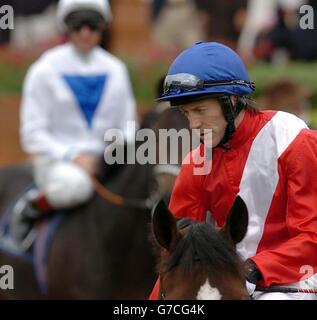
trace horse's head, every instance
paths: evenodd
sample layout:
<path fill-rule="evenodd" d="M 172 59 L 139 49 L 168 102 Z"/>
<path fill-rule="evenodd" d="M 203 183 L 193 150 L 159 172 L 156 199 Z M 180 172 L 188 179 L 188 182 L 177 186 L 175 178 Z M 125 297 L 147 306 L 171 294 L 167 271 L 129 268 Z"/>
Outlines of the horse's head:
<path fill-rule="evenodd" d="M 177 221 L 167 208 L 163 201 L 159 202 L 153 213 L 153 230 L 155 238 L 161 248 L 160 262 L 158 267 L 160 276 L 160 297 L 164 299 L 197 299 L 208 300 L 231 299 L 248 299 L 249 295 L 245 287 L 245 277 L 242 263 L 235 249 L 235 245 L 243 239 L 247 230 L 248 220 L 247 209 L 242 199 L 238 197 L 230 211 L 225 226 L 217 232 L 210 224 L 193 222 L 187 219 Z"/>

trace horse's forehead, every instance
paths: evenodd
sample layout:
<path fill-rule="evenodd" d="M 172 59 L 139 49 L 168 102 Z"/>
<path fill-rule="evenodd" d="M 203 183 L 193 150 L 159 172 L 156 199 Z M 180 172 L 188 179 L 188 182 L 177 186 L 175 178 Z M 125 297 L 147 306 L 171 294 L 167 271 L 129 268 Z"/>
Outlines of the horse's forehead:
<path fill-rule="evenodd" d="M 203 285 L 199 288 L 196 299 L 199 300 L 221 300 L 222 295 L 221 295 L 219 291 L 216 287 L 212 287 L 210 284 L 208 279 L 207 278 Z"/>

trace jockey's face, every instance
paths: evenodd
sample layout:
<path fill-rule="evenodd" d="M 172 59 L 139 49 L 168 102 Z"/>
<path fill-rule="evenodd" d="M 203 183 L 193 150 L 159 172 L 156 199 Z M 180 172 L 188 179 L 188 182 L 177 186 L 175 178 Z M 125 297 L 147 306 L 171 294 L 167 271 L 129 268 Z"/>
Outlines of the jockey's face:
<path fill-rule="evenodd" d="M 212 98 L 208 99 L 194 102 L 180 106 L 180 110 L 185 114 L 189 121 L 190 129 L 199 129 L 200 135 L 200 139 L 204 142 L 206 146 L 213 147 L 217 146 L 220 142 L 224 136 L 227 125 L 227 123 L 222 112 L 221 106 L 217 100 Z"/>
<path fill-rule="evenodd" d="M 102 34 L 102 29 L 100 28 L 96 29 L 92 28 L 88 25 L 83 25 L 77 30 L 71 30 L 70 35 L 70 40 L 75 46 L 82 54 L 87 54 L 95 47 L 100 43 Z"/>

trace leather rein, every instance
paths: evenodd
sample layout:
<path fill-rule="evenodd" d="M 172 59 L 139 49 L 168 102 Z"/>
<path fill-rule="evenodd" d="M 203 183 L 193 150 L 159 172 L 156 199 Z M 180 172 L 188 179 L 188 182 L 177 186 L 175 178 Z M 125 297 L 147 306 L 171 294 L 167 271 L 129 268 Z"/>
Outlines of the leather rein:
<path fill-rule="evenodd" d="M 123 207 L 127 207 L 141 209 L 151 209 L 154 205 L 163 195 L 158 191 L 150 194 L 148 198 L 144 199 L 136 199 L 126 198 L 118 194 L 111 191 L 98 181 L 98 179 L 93 176 L 91 176 L 92 181 L 96 192 L 103 200 L 116 206 Z M 179 167 L 174 165 L 156 165 L 154 172 L 154 176 L 157 176 L 163 173 L 176 176 L 179 172 Z"/>
<path fill-rule="evenodd" d="M 152 195 L 151 195 L 146 199 L 136 199 L 126 198 L 122 196 L 111 191 L 103 185 L 94 177 L 92 177 L 93 184 L 96 192 L 103 200 L 107 202 L 116 206 L 123 207 L 130 207 L 140 209 L 151 209 L 155 202 L 156 197 L 157 198 L 156 194 Z"/>
<path fill-rule="evenodd" d="M 255 291 L 271 293 L 304 293 L 313 294 L 317 294 L 317 289 L 304 289 L 300 288 L 282 287 L 270 287 L 256 286 Z"/>

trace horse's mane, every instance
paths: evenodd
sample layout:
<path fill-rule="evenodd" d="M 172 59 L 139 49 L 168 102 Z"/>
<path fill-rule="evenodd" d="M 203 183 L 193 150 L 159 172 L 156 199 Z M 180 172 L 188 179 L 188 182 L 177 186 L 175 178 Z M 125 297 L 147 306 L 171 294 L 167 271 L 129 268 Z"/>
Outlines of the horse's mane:
<path fill-rule="evenodd" d="M 215 230 L 210 224 L 204 223 L 192 223 L 189 227 L 187 232 L 184 236 L 180 238 L 171 254 L 166 261 L 162 261 L 161 267 L 165 272 L 176 266 L 180 267 L 184 272 L 189 273 L 192 271 L 193 263 L 198 260 L 209 272 L 221 272 L 233 274 L 241 274 L 242 267 L 240 258 L 236 252 L 234 247 L 225 239 L 223 235 Z"/>

